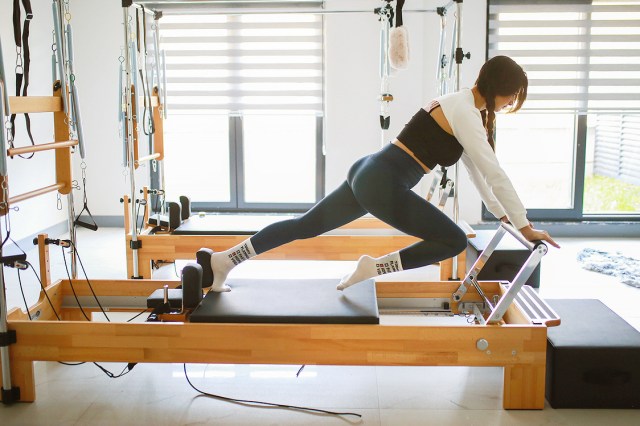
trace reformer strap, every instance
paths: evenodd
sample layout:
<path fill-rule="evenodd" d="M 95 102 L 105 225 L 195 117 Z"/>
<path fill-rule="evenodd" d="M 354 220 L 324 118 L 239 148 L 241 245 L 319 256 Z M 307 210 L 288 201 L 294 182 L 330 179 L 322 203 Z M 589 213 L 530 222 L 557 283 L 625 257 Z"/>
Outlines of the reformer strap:
<path fill-rule="evenodd" d="M 86 191 L 86 166 L 84 161 L 82 166 L 83 184 L 83 208 L 77 216 L 74 221 L 74 225 L 82 227 L 94 231 L 98 231 L 98 226 L 93 217 L 88 206 Z M 91 221 L 91 223 L 80 220 L 80 218 L 84 211 L 88 216 Z"/>
<path fill-rule="evenodd" d="M 30 0 L 22 0 L 22 4 L 26 14 L 22 29 L 21 26 L 21 19 L 20 0 L 14 0 L 13 5 L 13 16 L 14 38 L 18 54 L 16 68 L 16 96 L 21 96 L 22 89 L 22 96 L 27 96 L 28 92 L 30 63 L 29 34 L 30 23 L 33 16 Z M 26 128 L 32 145 L 35 145 L 31 130 L 30 116 L 25 113 L 25 118 Z M 10 131 L 11 135 L 10 145 L 13 149 L 13 140 L 15 136 L 15 127 L 14 125 L 16 114 L 12 114 L 10 118 L 11 127 Z M 22 158 L 33 158 L 34 153 Z"/>
<path fill-rule="evenodd" d="M 406 0 L 397 0 L 396 13 L 396 27 L 401 27 L 403 24 L 402 9 L 404 5 L 405 1 Z"/>

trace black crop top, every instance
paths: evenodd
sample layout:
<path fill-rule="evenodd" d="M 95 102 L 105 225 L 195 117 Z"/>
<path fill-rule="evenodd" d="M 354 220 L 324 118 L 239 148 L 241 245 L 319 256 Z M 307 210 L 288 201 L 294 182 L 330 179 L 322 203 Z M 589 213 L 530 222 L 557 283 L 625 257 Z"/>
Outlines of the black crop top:
<path fill-rule="evenodd" d="M 398 136 L 397 139 L 413 152 L 417 159 L 424 163 L 429 169 L 433 169 L 437 164 L 447 167 L 456 163 L 461 157 L 463 152 L 463 148 L 455 137 L 441 128 L 433 118 L 425 109 L 421 108 L 411 119 L 405 126 Z"/>

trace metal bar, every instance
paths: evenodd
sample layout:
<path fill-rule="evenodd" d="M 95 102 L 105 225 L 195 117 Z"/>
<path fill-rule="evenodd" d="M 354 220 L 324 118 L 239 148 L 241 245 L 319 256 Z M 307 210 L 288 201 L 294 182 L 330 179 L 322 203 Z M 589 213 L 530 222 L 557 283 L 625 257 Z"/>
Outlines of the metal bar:
<path fill-rule="evenodd" d="M 78 141 L 80 155 L 83 160 L 85 157 L 85 151 L 84 138 L 80 108 L 80 103 L 76 85 L 75 82 L 74 65 L 73 43 L 72 28 L 70 24 L 67 24 L 67 43 L 68 51 L 69 69 L 71 81 L 70 89 L 71 95 L 72 108 L 74 115 L 74 120 Z"/>
<path fill-rule="evenodd" d="M 145 156 L 141 157 L 137 160 L 136 164 L 140 164 L 149 161 L 159 158 L 161 154 L 159 153 L 155 153 Z"/>
<path fill-rule="evenodd" d="M 472 281 L 476 280 L 478 275 L 506 232 L 506 228 L 499 227 L 487 246 L 480 255 L 467 274 L 456 292 L 454 293 L 452 297 L 454 301 L 459 302 L 466 293 L 470 285 L 475 285 Z M 454 257 L 454 265 L 456 259 Z"/>
<path fill-rule="evenodd" d="M 462 24 L 462 0 L 456 0 L 456 38 L 457 48 L 461 48 Z M 455 90 L 458 91 L 460 87 L 460 66 L 461 64 L 456 61 L 456 81 Z"/>
<path fill-rule="evenodd" d="M 426 198 L 427 202 L 431 200 L 435 192 L 436 187 L 438 186 L 441 181 L 443 175 L 442 171 L 438 170 L 433 170 L 433 174 L 434 176 L 428 191 Z"/>
<path fill-rule="evenodd" d="M 2 91 L 2 100 L 4 108 L 4 115 L 10 115 L 11 113 L 9 101 L 8 93 L 6 89 L 6 84 L 4 66 L 2 54 L 2 44 L 0 38 L 0 83 Z"/>
<path fill-rule="evenodd" d="M 444 62 L 444 58 L 446 57 L 444 53 L 445 46 L 446 28 L 446 12 L 443 12 L 440 16 L 439 46 L 437 68 L 436 72 L 437 78 L 439 82 L 439 95 L 441 96 L 445 94 L 446 87 L 444 73 L 444 68 L 446 65 Z"/>
<path fill-rule="evenodd" d="M 513 236 L 528 249 L 531 251 L 533 251 L 539 243 L 535 243 L 527 240 L 513 225 L 501 221 L 501 227 L 507 231 Z"/>
<path fill-rule="evenodd" d="M 456 14 L 455 25 L 456 37 L 455 42 L 459 48 L 461 43 L 462 29 L 462 0 L 456 0 Z M 454 189 L 453 216 L 454 223 L 458 223 L 459 219 L 459 206 L 458 189 Z M 451 279 L 457 280 L 459 275 L 458 267 L 457 256 L 454 256 L 452 266 L 452 275 Z M 460 65 L 458 62 L 457 67 L 457 71 L 455 89 L 456 92 L 460 90 Z M 457 162 L 454 167 L 454 182 L 459 182 L 459 167 Z M 450 60 L 453 62 L 453 55 Z"/>
<path fill-rule="evenodd" d="M 167 120 L 167 76 L 166 57 L 166 53 L 163 49 L 161 57 L 162 59 L 162 85 L 163 89 L 162 94 L 163 99 L 162 104 L 162 108 L 163 118 Z"/>
<path fill-rule="evenodd" d="M 77 255 L 76 251 L 77 243 L 75 221 L 74 199 L 72 190 L 67 194 L 68 212 L 68 219 L 69 235 L 72 246 L 70 247 L 71 263 L 71 275 L 73 279 L 77 279 Z"/>
<path fill-rule="evenodd" d="M 2 128 L 0 128 L 0 176 L 7 176 L 7 162 L 5 153 L 7 144 L 4 128 L 5 115 L 9 114 L 8 104 L 9 106 L 8 98 L 6 95 L 6 88 L 2 60 L 2 47 L 0 43 L 0 89 L 2 92 L 0 102 L 0 120 L 3 124 Z"/>
<path fill-rule="evenodd" d="M 449 198 L 454 187 L 454 182 L 451 180 L 447 180 L 445 187 L 442 190 L 442 192 L 438 206 L 441 211 L 444 211 L 445 205 L 448 199 Z M 452 279 L 457 279 L 457 266 L 452 273 Z M 456 219 L 456 223 L 458 222 Z M 454 195 L 455 197 L 455 190 Z"/>
<path fill-rule="evenodd" d="M 9 391 L 12 389 L 10 362 L 9 346 L 0 346 L 0 359 L 2 375 L 2 389 Z M 8 333 L 7 312 L 7 308 L 5 288 L 4 277 L 4 268 L 0 268 L 0 333 Z"/>
<path fill-rule="evenodd" d="M 56 52 L 58 63 L 58 67 L 60 75 L 60 80 L 62 84 L 62 97 L 63 107 L 65 114 L 68 114 L 67 95 L 67 84 L 65 68 L 64 53 L 64 47 L 62 33 L 62 21 L 60 17 L 60 12 L 58 4 L 58 0 L 54 0 L 52 4 L 54 30 L 56 42 Z"/>
<path fill-rule="evenodd" d="M 38 189 L 19 195 L 9 198 L 8 203 L 9 205 L 17 203 L 41 195 L 61 189 L 65 187 L 65 183 L 57 183 L 52 185 Z"/>
<path fill-rule="evenodd" d="M 487 323 L 496 323 L 502 320 L 503 316 L 522 287 L 538 265 L 543 257 L 548 251 L 546 244 L 541 243 L 534 249 L 527 260 L 514 279 L 508 290 L 501 298 L 487 319 Z"/>
<path fill-rule="evenodd" d="M 12 156 L 31 153 L 57 149 L 70 147 L 78 145 L 78 140 L 68 140 L 70 141 L 65 141 L 49 143 L 30 146 L 19 147 L 15 148 L 10 148 L 6 151 L 8 156 Z"/>
<path fill-rule="evenodd" d="M 154 19 L 155 27 L 153 33 L 154 55 L 154 61 L 153 68 L 155 72 L 158 88 L 158 92 L 157 99 L 160 104 L 160 100 L 163 96 L 166 90 L 166 86 L 164 84 L 166 81 L 166 79 L 161 79 L 161 74 L 160 69 L 161 65 L 160 58 L 160 51 L 159 42 L 160 38 L 159 31 L 159 19 Z"/>
<path fill-rule="evenodd" d="M 132 94 L 131 90 L 132 84 L 132 75 L 131 77 L 132 67 L 131 60 L 132 56 L 130 38 L 129 7 L 123 6 L 124 48 L 125 68 L 126 79 L 125 84 L 126 116 L 126 122 L 127 126 L 126 137 L 128 149 L 131 199 L 130 207 L 131 221 L 130 219 L 131 235 L 131 242 L 136 245 L 138 240 L 137 228 L 136 212 L 135 171 L 135 162 L 133 134 L 133 119 Z M 132 260 L 133 278 L 139 277 L 139 262 L 137 249 L 132 249 Z"/>
<path fill-rule="evenodd" d="M 355 14 L 365 13 L 372 14 L 374 9 L 344 10 L 330 10 L 302 8 L 298 9 L 248 9 L 216 8 L 218 9 L 207 9 L 199 11 L 204 14 L 213 15 L 221 14 L 224 15 L 241 15 L 264 14 L 310 14 L 323 15 L 346 14 L 352 13 Z M 177 9 L 167 8 L 165 11 L 172 14 L 190 14 L 195 12 L 187 8 Z M 418 9 L 402 10 L 403 13 L 436 13 L 438 9 L 432 9 L 426 8 L 424 9 Z"/>
<path fill-rule="evenodd" d="M 139 102 L 141 90 L 139 90 L 138 79 L 139 65 L 137 53 L 137 46 L 136 41 L 131 41 L 130 48 L 130 52 L 131 56 L 130 61 L 131 68 L 130 68 L 132 80 L 133 90 L 135 94 L 135 107 L 133 112 L 136 120 L 139 124 L 142 120 L 140 113 L 140 102 Z M 139 131 L 134 128 L 135 133 Z"/>

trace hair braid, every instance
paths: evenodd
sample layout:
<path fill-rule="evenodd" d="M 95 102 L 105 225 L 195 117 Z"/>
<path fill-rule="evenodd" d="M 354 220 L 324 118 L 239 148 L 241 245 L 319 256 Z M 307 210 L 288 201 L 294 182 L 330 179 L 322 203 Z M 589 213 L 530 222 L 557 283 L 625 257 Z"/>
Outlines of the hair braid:
<path fill-rule="evenodd" d="M 481 111 L 482 121 L 487 133 L 487 141 L 495 152 L 494 130 L 495 126 L 495 98 L 497 95 L 506 96 L 516 95 L 515 104 L 508 112 L 514 112 L 520 109 L 527 96 L 528 80 L 527 76 L 523 69 L 513 60 L 505 56 L 496 56 L 485 63 L 481 69 L 475 84 L 486 103 L 486 110 Z"/>

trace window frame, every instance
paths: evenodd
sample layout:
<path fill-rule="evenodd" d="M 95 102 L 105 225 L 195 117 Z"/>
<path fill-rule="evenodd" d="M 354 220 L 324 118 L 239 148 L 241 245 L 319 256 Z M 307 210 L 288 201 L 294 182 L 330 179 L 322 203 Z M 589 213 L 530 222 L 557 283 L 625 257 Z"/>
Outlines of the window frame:
<path fill-rule="evenodd" d="M 213 212 L 263 212 L 288 213 L 305 212 L 321 199 L 323 198 L 325 191 L 325 163 L 323 126 L 324 128 L 324 86 L 325 82 L 324 69 L 325 54 L 324 49 L 324 23 L 322 17 L 319 24 L 321 49 L 319 54 L 320 62 L 319 67 L 321 73 L 319 78 L 322 86 L 318 105 L 308 110 L 308 115 L 315 115 L 315 190 L 313 202 L 296 203 L 292 202 L 284 203 L 275 202 L 269 203 L 253 203 L 245 201 L 245 166 L 243 160 L 244 142 L 242 125 L 243 115 L 243 110 L 227 110 L 229 125 L 228 141 L 229 145 L 230 201 L 226 202 L 220 201 L 192 202 L 192 208 L 198 211 Z M 150 170 L 151 187 L 160 187 L 160 169 L 154 165 Z M 266 108 L 264 112 L 268 114 L 278 107 Z M 308 0 L 304 3 L 322 4 L 322 2 Z M 238 51 L 232 51 L 229 56 L 236 57 Z M 286 115 L 288 110 L 279 110 L 279 113 Z M 292 110 L 291 114 L 299 115 L 299 111 Z M 169 90 L 173 78 L 169 77 Z M 156 199 L 152 199 L 153 207 Z M 171 114 L 171 108 L 168 109 Z M 162 173 L 166 173 L 163 169 Z"/>
<path fill-rule="evenodd" d="M 584 199 L 586 162 L 586 151 L 588 127 L 588 114 L 598 114 L 598 111 L 579 112 L 574 113 L 574 149 L 573 162 L 574 166 L 573 175 L 573 200 L 571 208 L 563 209 L 528 209 L 528 219 L 538 221 L 561 222 L 640 222 L 640 214 L 617 213 L 607 214 L 583 213 Z M 488 0 L 486 8 L 486 26 L 485 59 L 489 60 L 490 40 L 490 14 L 491 0 Z M 491 222 L 499 220 L 492 215 L 482 202 L 481 217 L 483 221 Z M 575 4 L 586 4 L 586 0 L 575 0 Z M 527 3 L 523 0 L 514 2 L 522 4 Z M 569 4 L 570 0 L 562 0 Z M 499 145 L 496 137 L 496 144 Z"/>

